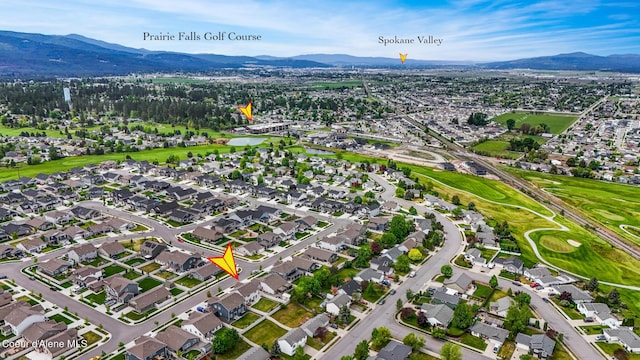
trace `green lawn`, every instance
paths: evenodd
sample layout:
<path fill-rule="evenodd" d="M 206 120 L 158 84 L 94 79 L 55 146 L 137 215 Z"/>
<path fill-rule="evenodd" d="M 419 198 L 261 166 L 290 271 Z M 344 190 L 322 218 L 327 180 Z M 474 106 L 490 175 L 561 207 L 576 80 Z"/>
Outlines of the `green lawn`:
<path fill-rule="evenodd" d="M 232 349 L 223 354 L 215 354 L 215 360 L 234 360 L 238 359 L 241 355 L 252 347 L 244 340 L 240 339 Z"/>
<path fill-rule="evenodd" d="M 511 159 L 515 159 L 523 154 L 519 153 L 520 152 L 509 151 L 509 142 L 501 140 L 488 140 L 481 143 L 475 145 L 471 148 L 475 150 L 480 154 L 487 156 L 497 157 Z"/>
<path fill-rule="evenodd" d="M 305 309 L 300 305 L 296 303 L 292 302 L 288 304 L 287 303 L 286 308 L 279 310 L 272 315 L 273 318 L 280 323 L 289 327 L 298 327 L 309 319 L 313 317 L 313 314 Z"/>
<path fill-rule="evenodd" d="M 286 330 L 280 327 L 274 323 L 268 320 L 264 320 L 255 326 L 245 333 L 243 335 L 250 340 L 255 343 L 259 345 L 265 344 L 268 346 L 287 332 Z"/>
<path fill-rule="evenodd" d="M 524 123 L 530 124 L 532 128 L 542 123 L 549 124 L 550 132 L 554 134 L 559 134 L 571 125 L 577 118 L 575 115 L 542 114 L 533 114 L 526 112 L 517 112 L 513 113 L 506 113 L 490 119 L 499 123 L 506 127 L 507 119 L 513 119 L 516 121 L 515 126 L 516 130 Z"/>
<path fill-rule="evenodd" d="M 458 340 L 462 343 L 464 344 L 480 350 L 483 351 L 487 348 L 487 343 L 483 339 L 473 336 L 468 333 L 463 334 Z"/>
<path fill-rule="evenodd" d="M 477 283 L 475 292 L 473 294 L 474 296 L 486 299 L 491 295 L 492 289 L 488 286 L 486 286 L 482 284 Z"/>
<path fill-rule="evenodd" d="M 141 264 L 147 261 L 141 258 L 133 258 L 126 261 L 125 260 L 125 264 L 132 266 L 137 266 L 135 265 Z"/>
<path fill-rule="evenodd" d="M 238 328 L 243 329 L 249 326 L 259 319 L 260 319 L 260 316 L 255 313 L 249 311 L 239 319 L 232 323 L 232 325 Z"/>
<path fill-rule="evenodd" d="M 154 262 L 146 265 L 142 267 L 139 269 L 147 273 L 150 273 L 160 268 L 162 266 L 159 264 Z"/>
<path fill-rule="evenodd" d="M 158 276 L 166 280 L 169 279 L 173 278 L 177 276 L 177 274 L 167 270 L 162 270 L 155 274 Z"/>
<path fill-rule="evenodd" d="M 158 286 L 161 285 L 161 282 L 157 280 L 150 277 L 147 277 L 137 282 L 138 283 L 140 288 L 141 288 L 141 292 L 145 292 Z"/>
<path fill-rule="evenodd" d="M 110 265 L 104 268 L 103 267 L 104 276 L 105 278 L 115 274 L 117 274 L 125 271 L 125 268 L 119 265 Z"/>
<path fill-rule="evenodd" d="M 173 296 L 177 296 L 185 291 L 182 290 L 177 288 L 174 288 L 170 290 L 170 292 Z"/>
<path fill-rule="evenodd" d="M 258 302 L 253 305 L 252 307 L 259 311 L 268 312 L 272 310 L 274 308 L 280 304 L 276 302 L 266 298 L 261 298 Z"/>
<path fill-rule="evenodd" d="M 176 280 L 175 279 L 175 283 L 186 287 L 191 288 L 196 286 L 202 283 L 202 281 L 193 278 L 189 275 L 186 275 L 182 277 Z"/>
<path fill-rule="evenodd" d="M 126 273 L 122 275 L 125 278 L 132 280 L 134 280 L 142 276 L 142 275 L 140 272 L 132 270 L 131 270 Z"/>
<path fill-rule="evenodd" d="M 106 296 L 106 292 L 102 291 L 96 294 L 91 294 L 87 296 L 85 296 L 85 298 L 97 304 L 104 304 Z"/>
<path fill-rule="evenodd" d="M 102 339 L 102 336 L 92 331 L 90 331 L 83 334 L 82 335 L 87 341 L 87 345 L 91 345 L 97 342 L 101 339 Z"/>
<path fill-rule="evenodd" d="M 125 317 L 135 321 L 145 318 L 147 314 L 149 314 L 154 311 L 155 311 L 155 308 L 153 308 L 146 312 L 147 313 L 139 314 L 135 311 L 131 311 L 127 313 L 124 315 Z"/>
<path fill-rule="evenodd" d="M 74 321 L 60 314 L 55 314 L 47 317 L 51 320 L 53 320 L 56 322 L 62 322 L 68 325 L 72 323 Z"/>
<path fill-rule="evenodd" d="M 619 349 L 623 349 L 624 350 L 622 346 L 620 344 L 601 342 L 597 342 L 596 345 L 600 347 L 607 354 L 612 356 L 615 351 Z M 629 357 L 627 358 L 630 360 L 640 360 L 640 354 L 634 354 L 628 353 Z"/>
<path fill-rule="evenodd" d="M 377 301 L 386 291 L 386 287 L 380 284 L 374 283 L 375 284 L 370 284 L 365 290 L 362 297 L 365 300 L 372 303 Z"/>
<path fill-rule="evenodd" d="M 592 326 L 580 326 L 580 330 L 581 329 L 588 335 L 602 334 L 603 332 L 602 330 L 606 328 L 608 328 L 608 326 L 594 325 Z"/>

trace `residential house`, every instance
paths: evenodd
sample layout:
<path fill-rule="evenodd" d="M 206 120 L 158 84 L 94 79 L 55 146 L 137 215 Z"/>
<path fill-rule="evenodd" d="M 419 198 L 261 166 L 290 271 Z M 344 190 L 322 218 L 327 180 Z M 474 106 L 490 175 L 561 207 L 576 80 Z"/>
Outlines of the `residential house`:
<path fill-rule="evenodd" d="M 434 304 L 424 303 L 421 305 L 421 309 L 428 321 L 432 326 L 439 326 L 444 328 L 448 327 L 450 323 L 453 318 L 453 310 L 448 306 L 444 304 Z"/>
<path fill-rule="evenodd" d="M 72 279 L 74 284 L 84 287 L 88 285 L 97 281 L 101 280 L 103 276 L 102 270 L 92 266 L 83 266 L 73 271 Z"/>
<path fill-rule="evenodd" d="M 168 348 L 166 344 L 152 337 L 144 336 L 140 336 L 135 341 L 135 345 L 126 350 L 126 360 L 147 360 L 166 359 L 169 355 Z"/>
<path fill-rule="evenodd" d="M 351 305 L 351 301 L 350 296 L 344 293 L 340 293 L 335 296 L 326 303 L 326 312 L 327 312 L 335 316 L 339 314 L 340 309 L 345 306 L 349 307 Z"/>
<path fill-rule="evenodd" d="M 610 309 L 608 305 L 603 303 L 579 303 L 577 306 L 577 310 L 587 318 L 595 319 L 600 325 L 607 326 L 614 329 L 620 327 L 622 324 L 622 320 L 620 320 L 612 314 Z"/>
<path fill-rule="evenodd" d="M 215 332 L 223 328 L 223 322 L 212 313 L 192 312 L 187 320 L 183 321 L 181 325 L 182 329 L 198 337 L 203 340 L 209 341 L 213 339 Z"/>
<path fill-rule="evenodd" d="M 38 263 L 38 270 L 42 273 L 54 277 L 67 271 L 71 268 L 71 263 L 67 261 L 57 258 L 54 258 Z"/>
<path fill-rule="evenodd" d="M 513 303 L 513 299 L 508 296 L 501 298 L 494 302 L 490 302 L 489 308 L 489 312 L 496 315 L 504 318 L 506 315 L 509 308 Z"/>
<path fill-rule="evenodd" d="M 205 281 L 211 279 L 222 271 L 218 266 L 208 261 L 205 265 L 195 268 L 190 271 L 190 276 L 195 279 L 201 281 Z"/>
<path fill-rule="evenodd" d="M 288 282 L 281 276 L 277 274 L 272 273 L 265 277 L 259 279 L 260 284 L 260 288 L 264 293 L 280 298 L 288 291 L 292 288 L 292 285 Z"/>
<path fill-rule="evenodd" d="M 32 344 L 35 342 L 37 342 L 49 339 L 53 336 L 62 332 L 67 329 L 67 325 L 62 322 L 48 321 L 39 321 L 33 323 L 22 332 L 22 336 L 24 340 Z"/>
<path fill-rule="evenodd" d="M 271 231 L 267 231 L 267 232 L 258 235 L 256 240 L 258 244 L 259 244 L 265 248 L 269 248 L 277 245 L 282 241 L 282 237 L 279 235 Z"/>
<path fill-rule="evenodd" d="M 51 222 L 55 224 L 65 224 L 73 220 L 74 216 L 70 214 L 65 212 L 56 210 L 45 214 L 45 220 Z"/>
<path fill-rule="evenodd" d="M 489 340 L 494 346 L 499 348 L 503 345 L 506 340 L 507 336 L 509 335 L 509 331 L 505 329 L 496 326 L 492 326 L 482 322 L 476 322 L 470 329 L 471 334 L 474 336 Z"/>
<path fill-rule="evenodd" d="M 323 313 L 321 313 L 310 319 L 305 322 L 301 327 L 307 336 L 312 338 L 316 336 L 319 329 L 326 327 L 329 323 L 329 316 Z"/>
<path fill-rule="evenodd" d="M 515 257 L 503 258 L 496 257 L 493 261 L 495 265 L 503 267 L 503 269 L 511 273 L 518 274 L 523 274 L 524 270 L 524 263 L 520 259 Z"/>
<path fill-rule="evenodd" d="M 246 313 L 247 309 L 246 305 L 245 305 L 243 296 L 237 293 L 229 293 L 218 299 L 214 298 L 208 300 L 208 304 L 219 318 L 226 322 L 231 322 L 239 318 Z"/>
<path fill-rule="evenodd" d="M 10 328 L 12 333 L 16 335 L 22 335 L 25 330 L 33 324 L 45 321 L 45 317 L 41 308 L 42 307 L 33 307 L 25 304 L 23 305 L 14 307 L 3 319 L 5 324 Z"/>
<path fill-rule="evenodd" d="M 55 224 L 42 218 L 38 217 L 34 217 L 34 218 L 27 220 L 24 224 L 29 226 L 31 227 L 36 231 L 44 231 L 48 230 L 53 229 L 55 228 Z"/>
<path fill-rule="evenodd" d="M 237 360 L 268 360 L 271 358 L 271 354 L 265 350 L 261 347 L 252 347 L 244 353 L 239 357 L 238 356 Z"/>
<path fill-rule="evenodd" d="M 474 288 L 473 281 L 466 273 L 459 273 L 456 277 L 449 279 L 445 280 L 444 285 L 449 289 L 458 293 L 463 294 Z"/>
<path fill-rule="evenodd" d="M 172 221 L 176 222 L 180 224 L 184 224 L 195 221 L 195 217 L 192 213 L 178 209 L 175 209 L 170 212 L 169 216 L 169 220 Z"/>
<path fill-rule="evenodd" d="M 301 256 L 308 259 L 313 260 L 324 262 L 330 264 L 334 262 L 338 259 L 338 255 L 332 252 L 318 248 L 312 247 L 308 247 Z"/>
<path fill-rule="evenodd" d="M 309 228 L 311 228 L 317 224 L 317 219 L 314 217 L 310 215 L 303 217 L 295 220 L 296 224 L 297 222 L 298 224 L 301 229 L 301 230 L 305 230 Z"/>
<path fill-rule="evenodd" d="M 281 262 L 283 263 L 278 263 L 272 267 L 271 272 L 277 274 L 281 276 L 288 281 L 292 282 L 299 278 L 303 276 L 312 276 L 312 272 L 318 269 L 320 265 L 312 261 L 298 257 L 294 257 L 291 261 Z"/>
<path fill-rule="evenodd" d="M 412 352 L 412 348 L 409 346 L 394 340 L 390 340 L 385 347 L 380 350 L 374 360 L 408 360 L 409 356 Z"/>
<path fill-rule="evenodd" d="M 522 333 L 518 333 L 515 340 L 517 347 L 523 349 L 540 359 L 546 359 L 551 358 L 556 344 L 554 340 L 543 334 L 536 334 L 530 336 Z M 606 331 L 605 334 L 606 337 Z"/>
<path fill-rule="evenodd" d="M 330 237 L 325 237 L 316 242 L 315 246 L 319 248 L 328 250 L 333 252 L 337 252 L 342 250 L 345 246 L 345 242 L 344 238 L 336 236 Z"/>
<path fill-rule="evenodd" d="M 87 261 L 90 261 L 97 258 L 98 254 L 97 248 L 94 245 L 86 243 L 88 244 L 84 244 L 76 246 L 67 252 L 67 257 L 71 260 L 76 264 Z"/>
<path fill-rule="evenodd" d="M 32 238 L 34 239 L 29 239 L 22 242 L 16 245 L 16 248 L 24 252 L 27 252 L 32 254 L 39 253 L 44 250 L 47 246 L 47 244 L 38 238 Z"/>
<path fill-rule="evenodd" d="M 120 275 L 115 274 L 103 280 L 103 282 L 107 300 L 111 299 L 116 300 L 117 303 L 126 303 L 135 296 L 139 294 L 139 289 L 138 285 L 135 281 L 127 279 Z"/>
<path fill-rule="evenodd" d="M 202 241 L 214 242 L 218 242 L 220 240 L 224 237 L 223 233 L 213 229 L 209 229 L 201 226 L 198 226 L 193 230 L 192 235 L 195 238 Z"/>
<path fill-rule="evenodd" d="M 173 251 L 165 250 L 156 257 L 154 261 L 157 263 L 177 272 L 184 272 L 189 270 L 195 267 L 198 262 L 200 262 L 200 257 L 192 255 L 179 251 Z"/>
<path fill-rule="evenodd" d="M 63 355 L 68 353 L 75 352 L 79 343 L 78 338 L 77 329 L 73 328 L 69 328 L 61 332 L 50 337 L 45 341 L 37 343 L 35 351 L 44 355 L 52 359 L 62 358 Z"/>
<path fill-rule="evenodd" d="M 379 283 L 383 281 L 385 276 L 381 273 L 374 270 L 370 268 L 367 268 L 362 270 L 353 278 L 359 283 L 362 283 L 363 281 Z"/>
<path fill-rule="evenodd" d="M 573 285 L 556 285 L 552 287 L 556 293 L 561 294 L 564 292 L 571 294 L 572 301 L 576 304 L 592 302 L 594 299 L 589 293 L 578 288 Z"/>
<path fill-rule="evenodd" d="M 163 302 L 171 297 L 171 293 L 163 286 L 158 286 L 158 287 L 140 294 L 130 299 L 128 303 L 134 310 L 140 314 L 142 314 L 152 309 L 159 303 Z"/>
<path fill-rule="evenodd" d="M 107 242 L 102 244 L 98 250 L 98 253 L 108 258 L 113 259 L 118 259 L 121 254 L 127 252 L 123 245 L 116 241 L 111 242 Z"/>
<path fill-rule="evenodd" d="M 389 228 L 388 227 L 390 222 L 390 219 L 386 217 L 374 217 L 369 220 L 369 221 L 367 225 L 367 229 L 380 232 L 384 231 Z"/>
<path fill-rule="evenodd" d="M 449 294 L 446 287 L 442 287 L 437 289 L 433 292 L 432 299 L 432 303 L 437 304 L 444 304 L 448 306 L 453 309 L 457 306 L 460 301 L 460 297 L 456 294 Z"/>
<path fill-rule="evenodd" d="M 477 248 L 470 248 L 464 255 L 465 260 L 466 260 L 474 265 L 481 266 L 486 266 L 487 262 L 485 258 L 483 257 L 482 256 L 481 251 Z"/>
<path fill-rule="evenodd" d="M 286 222 L 279 226 L 274 229 L 273 232 L 281 237 L 286 240 L 291 240 L 295 238 L 295 235 L 298 230 L 298 224 L 292 221 L 288 221 L 290 222 Z"/>
<path fill-rule="evenodd" d="M 147 259 L 153 259 L 157 257 L 160 253 L 167 249 L 166 245 L 157 242 L 151 241 L 145 241 L 140 247 L 140 255 Z"/>
<path fill-rule="evenodd" d="M 67 245 L 69 244 L 70 236 L 65 233 L 61 231 L 55 230 L 49 230 L 41 235 L 41 239 L 43 240 L 49 244 L 56 245 L 60 244 L 63 245 Z"/>
<path fill-rule="evenodd" d="M 603 333 L 607 342 L 612 343 L 618 343 L 623 346 L 625 350 L 631 353 L 640 353 L 640 338 L 632 329 L 628 328 L 622 328 L 616 329 L 604 328 Z"/>
<path fill-rule="evenodd" d="M 257 242 L 253 241 L 251 241 L 236 248 L 235 251 L 238 254 L 247 256 L 251 256 L 256 255 L 262 253 L 265 249 L 262 245 Z"/>
<path fill-rule="evenodd" d="M 249 306 L 253 303 L 257 302 L 260 298 L 259 288 L 260 286 L 260 280 L 254 279 L 246 283 L 242 284 L 233 290 L 243 296 L 245 305 Z"/>
<path fill-rule="evenodd" d="M 80 206 L 76 206 L 70 210 L 73 215 L 77 218 L 85 220 L 91 219 L 100 216 L 100 212 L 96 210 L 92 209 L 90 209 Z"/>
<path fill-rule="evenodd" d="M 307 334 L 300 328 L 293 328 L 284 335 L 277 340 L 281 352 L 289 356 L 293 356 L 295 350 L 299 347 L 304 347 L 306 343 L 307 339 Z"/>

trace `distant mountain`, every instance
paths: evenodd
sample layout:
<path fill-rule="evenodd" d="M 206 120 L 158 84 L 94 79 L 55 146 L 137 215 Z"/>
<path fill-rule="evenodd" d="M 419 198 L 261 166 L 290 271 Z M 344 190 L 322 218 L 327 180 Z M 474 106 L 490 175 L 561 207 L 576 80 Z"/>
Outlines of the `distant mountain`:
<path fill-rule="evenodd" d="M 580 52 L 538 57 L 521 59 L 509 61 L 480 64 L 481 67 L 492 69 L 526 69 L 549 70 L 569 70 L 592 71 L 598 70 L 607 71 L 634 72 L 640 72 L 640 55 L 635 54 L 600 56 Z"/>
<path fill-rule="evenodd" d="M 403 66 L 400 61 L 399 57 L 394 58 L 380 57 L 361 57 L 343 54 L 308 54 L 306 55 L 300 55 L 291 57 L 290 59 L 297 60 L 313 61 L 342 67 L 347 66 L 357 66 L 355 67 L 370 66 L 399 67 Z M 414 66 L 426 67 L 433 66 L 468 65 L 473 63 L 469 61 L 450 61 L 428 60 L 419 60 L 413 59 L 409 56 L 405 63 L 405 67 Z M 262 56 L 256 56 L 256 58 L 268 60 L 283 59 L 276 57 L 264 55 Z"/>
<path fill-rule="evenodd" d="M 511 69 L 570 70 L 640 72 L 640 55 L 633 54 L 623 55 L 597 56 L 580 52 L 499 62 L 483 63 L 475 63 L 471 61 L 444 61 L 411 59 L 411 53 L 403 66 L 398 58 L 374 57 L 360 57 L 343 54 L 314 54 L 300 55 L 286 58 L 266 55 L 260 56 L 229 56 L 214 54 L 191 54 L 131 48 L 74 34 L 64 36 L 0 31 L 0 77 L 9 78 L 29 78 L 67 76 L 77 77 L 90 76 L 120 75 L 134 73 L 167 72 L 204 72 L 218 69 L 262 66 L 296 68 L 335 67 L 435 68 L 450 67 L 476 69 Z"/>
<path fill-rule="evenodd" d="M 0 31 L 0 77 L 11 77 L 30 78 L 60 76 L 91 76 L 120 75 L 132 73 L 165 72 L 198 72 L 226 68 L 239 68 L 247 66 L 304 67 L 330 67 L 330 65 L 306 60 L 282 59 L 265 60 L 244 56 L 230 56 L 207 54 L 193 54 L 135 49 L 88 38 L 76 34 L 64 36 L 36 34 Z"/>

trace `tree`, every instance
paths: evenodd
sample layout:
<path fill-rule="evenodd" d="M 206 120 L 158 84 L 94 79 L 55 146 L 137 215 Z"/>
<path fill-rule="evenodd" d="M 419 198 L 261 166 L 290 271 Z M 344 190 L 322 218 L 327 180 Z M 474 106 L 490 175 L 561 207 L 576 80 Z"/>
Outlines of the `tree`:
<path fill-rule="evenodd" d="M 378 255 L 381 253 L 382 249 L 381 243 L 374 241 L 370 244 L 370 249 L 373 255 Z"/>
<path fill-rule="evenodd" d="M 472 322 L 473 322 L 474 314 L 470 306 L 465 303 L 460 303 L 455 309 L 453 315 L 452 322 L 451 320 L 451 325 L 459 329 L 466 329 L 471 326 Z"/>
<path fill-rule="evenodd" d="M 496 289 L 498 286 L 498 280 L 496 276 L 497 275 L 493 275 L 490 280 L 489 283 L 489 284 L 492 289 Z"/>
<path fill-rule="evenodd" d="M 449 342 L 446 342 L 442 347 L 440 352 L 440 356 L 442 360 L 461 360 L 462 358 L 462 354 L 460 348 L 460 346 Z"/>
<path fill-rule="evenodd" d="M 396 302 L 396 310 L 399 311 L 403 309 L 403 305 L 404 305 L 402 300 L 399 297 Z"/>
<path fill-rule="evenodd" d="M 619 292 L 614 287 L 609 293 L 607 297 L 610 304 L 617 304 L 619 301 Z"/>
<path fill-rule="evenodd" d="M 508 130 L 511 131 L 515 128 L 516 122 L 514 119 L 510 118 L 508 120 L 507 118 L 506 125 Z"/>
<path fill-rule="evenodd" d="M 462 217 L 463 211 L 460 207 L 457 207 L 452 210 L 451 211 L 451 215 L 452 213 L 453 217 L 457 219 Z"/>
<path fill-rule="evenodd" d="M 451 265 L 446 264 L 448 265 L 443 265 L 440 270 L 441 274 L 448 278 L 450 278 L 453 274 L 453 270 L 451 266 Z"/>
<path fill-rule="evenodd" d="M 532 356 L 529 354 L 522 354 L 521 356 L 520 354 L 519 360 L 532 360 Z"/>
<path fill-rule="evenodd" d="M 419 261 L 423 259 L 423 256 L 419 249 L 415 248 L 414 248 L 410 250 L 408 254 L 409 259 L 413 261 Z"/>
<path fill-rule="evenodd" d="M 519 304 L 516 302 L 510 306 L 507 312 L 504 323 L 504 327 L 509 330 L 512 336 L 514 336 L 518 333 L 524 330 L 528 324 L 531 317 L 531 313 L 527 306 Z"/>
<path fill-rule="evenodd" d="M 396 259 L 396 263 L 394 264 L 394 268 L 399 272 L 405 273 L 409 272 L 411 268 L 410 265 L 410 259 L 407 255 L 403 254 Z"/>
<path fill-rule="evenodd" d="M 531 296 L 528 294 L 524 292 L 520 292 L 516 294 L 515 298 L 514 298 L 517 303 L 521 305 L 529 305 L 531 301 Z"/>
<path fill-rule="evenodd" d="M 460 199 L 458 195 L 453 195 L 451 199 L 452 204 L 456 205 L 460 205 L 461 203 Z"/>
<path fill-rule="evenodd" d="M 355 360 L 366 360 L 369 356 L 369 346 L 367 341 L 365 340 L 364 340 L 357 344 L 357 345 L 355 349 L 354 356 Z"/>
<path fill-rule="evenodd" d="M 596 277 L 592 277 L 589 281 L 586 286 L 586 289 L 589 291 L 595 291 L 598 289 L 599 283 Z"/>
<path fill-rule="evenodd" d="M 405 194 L 405 190 L 399 187 L 395 189 L 395 196 L 399 198 L 404 198 Z"/>
<path fill-rule="evenodd" d="M 390 248 L 397 244 L 397 240 L 398 238 L 391 232 L 385 232 L 380 239 L 385 248 Z"/>
<path fill-rule="evenodd" d="M 299 346 L 295 349 L 294 354 L 292 357 L 293 360 L 305 360 L 306 356 L 303 346 Z"/>
<path fill-rule="evenodd" d="M 354 360 L 354 357 L 350 355 L 345 355 L 341 357 L 340 360 Z"/>
<path fill-rule="evenodd" d="M 281 350 L 280 348 L 277 340 L 275 340 L 272 345 L 270 350 L 270 354 L 273 356 L 277 356 L 280 354 Z"/>
<path fill-rule="evenodd" d="M 224 353 L 233 348 L 240 338 L 238 332 L 234 329 L 224 328 L 216 333 L 216 336 L 212 342 L 212 348 L 215 354 L 220 354 Z"/>
<path fill-rule="evenodd" d="M 347 305 L 344 305 L 340 308 L 339 313 L 337 319 L 339 323 L 343 324 L 347 324 L 350 322 L 351 314 L 350 309 Z"/>
<path fill-rule="evenodd" d="M 391 338 L 391 333 L 389 329 L 385 327 L 376 328 L 372 331 L 371 342 L 372 347 L 379 349 L 383 347 L 388 343 Z"/>
<path fill-rule="evenodd" d="M 476 211 L 474 210 L 476 210 L 476 206 L 474 202 L 469 202 L 467 206 L 468 206 L 468 210 Z"/>
<path fill-rule="evenodd" d="M 409 333 L 408 335 L 403 338 L 403 343 L 408 346 L 409 346 L 414 350 L 418 350 L 424 346 L 426 341 L 425 340 L 422 336 L 417 336 L 413 333 Z"/>
<path fill-rule="evenodd" d="M 446 330 L 443 328 L 439 327 L 435 327 L 434 329 L 433 327 L 432 333 L 431 333 L 434 338 L 439 339 L 444 339 L 446 335 Z"/>
<path fill-rule="evenodd" d="M 405 320 L 406 319 L 411 317 L 415 315 L 415 311 L 413 308 L 409 307 L 403 307 L 401 313 L 401 319 Z"/>
<path fill-rule="evenodd" d="M 411 206 L 409 210 L 409 213 L 412 215 L 417 215 L 418 213 L 416 208 L 412 206 Z"/>
<path fill-rule="evenodd" d="M 406 296 L 408 301 L 411 301 L 414 296 L 414 294 L 412 290 L 411 289 L 407 289 L 406 292 Z"/>

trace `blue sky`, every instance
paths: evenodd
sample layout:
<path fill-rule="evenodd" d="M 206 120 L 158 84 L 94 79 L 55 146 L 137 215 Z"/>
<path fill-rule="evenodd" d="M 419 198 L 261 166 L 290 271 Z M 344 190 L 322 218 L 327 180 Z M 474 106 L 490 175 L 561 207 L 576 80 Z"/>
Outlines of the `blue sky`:
<path fill-rule="evenodd" d="M 92 0 L 22 0 L 3 4 L 0 29 L 62 35 L 74 33 L 131 47 L 194 53 L 213 53 L 233 55 L 263 55 L 288 56 L 313 53 L 344 53 L 361 56 L 397 57 L 398 52 L 408 53 L 410 58 L 442 60 L 502 60 L 580 51 L 601 55 L 628 53 L 640 53 L 640 11 L 634 0 L 610 1 L 586 0 L 555 1 L 549 0 L 538 1 L 426 0 L 351 1 L 229 0 L 224 2 L 205 0 L 107 0 L 100 3 Z M 221 31 L 261 35 L 263 40 L 250 42 L 176 41 L 143 41 L 143 32 L 176 34 L 181 31 L 202 33 Z M 444 39 L 440 46 L 418 44 L 384 46 L 378 43 L 378 36 L 412 38 L 424 35 Z"/>

